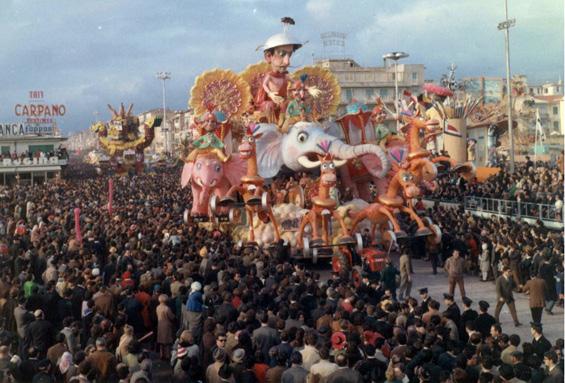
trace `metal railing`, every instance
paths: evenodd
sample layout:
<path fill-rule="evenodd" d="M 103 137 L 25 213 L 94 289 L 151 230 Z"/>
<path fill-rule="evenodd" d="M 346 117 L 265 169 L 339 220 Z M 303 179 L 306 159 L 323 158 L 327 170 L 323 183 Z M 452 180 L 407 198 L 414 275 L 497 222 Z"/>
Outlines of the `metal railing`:
<path fill-rule="evenodd" d="M 556 205 L 549 204 L 533 203 L 499 199 L 468 196 L 464 198 L 464 206 L 465 210 L 484 212 L 519 217 L 538 219 L 545 221 L 554 221 L 559 222 L 563 220 L 563 208 L 559 209 L 554 206 Z"/>

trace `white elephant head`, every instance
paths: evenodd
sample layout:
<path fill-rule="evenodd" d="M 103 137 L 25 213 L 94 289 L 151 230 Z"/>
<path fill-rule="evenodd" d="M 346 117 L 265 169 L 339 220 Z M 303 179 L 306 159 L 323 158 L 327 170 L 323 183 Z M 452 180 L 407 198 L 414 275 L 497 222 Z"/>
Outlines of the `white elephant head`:
<path fill-rule="evenodd" d="M 327 133 L 318 123 L 306 122 L 298 122 L 285 134 L 280 133 L 275 124 L 259 124 L 258 133 L 263 133 L 261 138 L 257 142 L 257 160 L 260 175 L 267 178 L 274 177 L 284 164 L 293 171 L 298 171 L 313 167 L 319 155 L 324 154 L 318 144 L 325 140 L 332 143 L 330 151 L 334 158 L 345 160 L 359 158 L 363 163 L 371 175 L 380 178 L 384 177 L 390 168 L 389 160 L 382 148 L 373 144 L 348 145 L 338 138 Z"/>

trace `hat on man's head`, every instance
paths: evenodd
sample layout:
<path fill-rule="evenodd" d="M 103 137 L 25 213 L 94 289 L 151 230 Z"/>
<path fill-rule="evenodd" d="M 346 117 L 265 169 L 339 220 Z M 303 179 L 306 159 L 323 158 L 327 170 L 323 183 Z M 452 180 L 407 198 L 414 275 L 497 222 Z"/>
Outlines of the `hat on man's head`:
<path fill-rule="evenodd" d="M 491 305 L 487 302 L 483 300 L 482 300 L 478 302 L 478 304 L 480 309 L 486 311 L 490 306 Z"/>
<path fill-rule="evenodd" d="M 449 300 L 454 300 L 454 296 L 453 295 L 448 293 L 444 293 L 443 295 L 444 299 Z"/>
<path fill-rule="evenodd" d="M 422 295 L 427 294 L 428 292 L 428 288 L 422 288 L 420 289 L 419 290 L 419 294 Z"/>
<path fill-rule="evenodd" d="M 472 306 L 470 305 L 474 302 L 469 298 L 467 297 L 463 297 L 462 301 L 465 306 Z"/>
<path fill-rule="evenodd" d="M 235 363 L 242 363 L 245 357 L 245 350 L 240 348 L 235 350 L 234 351 L 232 355 L 232 361 Z"/>

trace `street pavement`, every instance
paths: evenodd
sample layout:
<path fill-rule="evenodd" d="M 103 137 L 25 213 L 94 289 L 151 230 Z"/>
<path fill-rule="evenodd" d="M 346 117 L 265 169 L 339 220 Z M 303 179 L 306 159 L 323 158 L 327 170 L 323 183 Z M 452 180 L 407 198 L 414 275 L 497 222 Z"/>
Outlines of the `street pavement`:
<path fill-rule="evenodd" d="M 411 295 L 419 300 L 418 288 L 427 287 L 431 297 L 441 303 L 441 310 L 444 310 L 443 293 L 448 292 L 447 274 L 438 268 L 438 275 L 433 275 L 430 263 L 420 260 L 413 260 L 414 273 L 412 277 L 413 285 Z M 532 320 L 527 295 L 520 293 L 514 293 L 518 318 L 522 324 L 519 328 L 514 327 L 511 315 L 506 305 L 502 309 L 500 316 L 503 333 L 519 335 L 522 341 L 530 342 L 532 338 L 530 331 L 530 324 Z M 478 276 L 466 276 L 464 284 L 467 296 L 473 300 L 472 308 L 478 311 L 478 301 L 485 300 L 490 304 L 489 312 L 493 317 L 497 299 L 494 281 L 480 282 Z M 564 311 L 562 307 L 555 306 L 553 310 L 554 315 L 549 315 L 544 311 L 542 319 L 544 334 L 553 345 L 557 338 L 564 338 Z M 462 310 L 463 306 L 457 285 L 454 294 L 457 303 Z M 398 268 L 398 259 L 396 263 Z"/>

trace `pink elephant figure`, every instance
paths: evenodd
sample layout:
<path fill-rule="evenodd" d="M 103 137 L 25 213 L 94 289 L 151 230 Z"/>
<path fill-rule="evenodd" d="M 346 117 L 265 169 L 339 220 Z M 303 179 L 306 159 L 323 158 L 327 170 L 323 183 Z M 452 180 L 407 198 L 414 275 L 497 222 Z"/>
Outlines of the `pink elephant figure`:
<path fill-rule="evenodd" d="M 181 185 L 184 189 L 190 181 L 193 198 L 193 202 L 191 212 L 191 216 L 205 216 L 209 215 L 209 200 L 212 195 L 218 195 L 220 198 L 224 196 L 232 185 L 239 185 L 242 176 L 246 174 L 247 167 L 246 161 L 241 159 L 239 154 L 232 154 L 229 160 L 224 163 L 213 153 L 201 154 L 192 162 L 185 163 L 181 177 Z"/>

